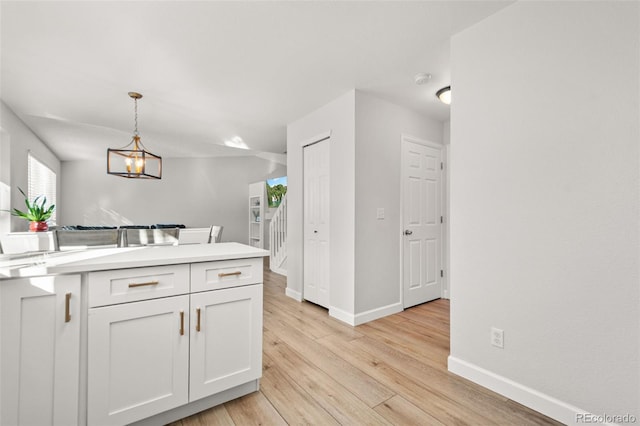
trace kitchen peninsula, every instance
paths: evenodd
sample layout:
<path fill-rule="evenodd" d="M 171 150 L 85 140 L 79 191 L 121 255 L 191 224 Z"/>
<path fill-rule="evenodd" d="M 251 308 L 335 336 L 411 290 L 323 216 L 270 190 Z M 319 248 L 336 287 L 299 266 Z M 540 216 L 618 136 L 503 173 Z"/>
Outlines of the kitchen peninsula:
<path fill-rule="evenodd" d="M 165 424 L 257 390 L 262 367 L 262 257 L 268 255 L 267 251 L 236 243 L 207 244 L 99 249 L 0 257 L 0 334 L 1 353 L 0 424 L 118 425 L 131 424 Z"/>

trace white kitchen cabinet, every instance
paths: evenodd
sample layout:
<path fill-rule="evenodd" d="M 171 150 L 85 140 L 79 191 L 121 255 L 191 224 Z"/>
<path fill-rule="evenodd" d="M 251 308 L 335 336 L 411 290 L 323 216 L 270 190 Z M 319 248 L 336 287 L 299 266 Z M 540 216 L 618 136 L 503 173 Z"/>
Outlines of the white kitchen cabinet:
<path fill-rule="evenodd" d="M 48 257 L 21 258 L 0 273 L 0 425 L 137 425 L 152 426 L 169 423 L 258 390 L 261 373 L 262 323 L 262 261 L 265 251 L 236 243 L 213 244 L 127 249 L 110 249 L 62 253 Z M 199 312 L 200 326 L 196 328 Z"/>
<path fill-rule="evenodd" d="M 251 284 L 261 284 L 263 281 L 263 260 L 260 258 L 249 258 L 245 259 L 237 259 L 221 261 L 195 263 L 191 265 L 190 275 L 191 279 L 191 292 L 193 293 L 212 290 L 216 290 L 225 288 L 243 286 Z"/>
<path fill-rule="evenodd" d="M 88 297 L 88 389 L 87 420 L 89 425 L 123 425 L 151 418 L 199 400 L 217 395 L 259 379 L 262 371 L 262 258 L 247 258 L 185 264 L 100 271 L 87 273 Z M 165 421 L 152 418 L 151 423 Z"/>
<path fill-rule="evenodd" d="M 73 425 L 78 423 L 79 412 L 78 407 L 79 381 L 81 280 L 79 275 L 67 275 L 5 280 L 0 285 L 0 333 L 2 349 L 2 357 L 0 366 L 1 384 L 0 425 Z"/>
<path fill-rule="evenodd" d="M 88 425 L 117 425 L 127 424 L 188 403 L 189 351 L 189 295 L 183 295 L 89 309 L 88 364 Z"/>
<path fill-rule="evenodd" d="M 262 284 L 251 285 L 204 292 L 191 295 L 190 380 L 190 400 L 193 401 L 259 378 L 262 372 Z"/>
<path fill-rule="evenodd" d="M 165 297 L 189 293 L 190 269 L 188 264 L 178 265 L 158 266 L 128 269 L 109 270 L 89 273 L 89 279 L 91 286 L 88 297 L 90 308 Z"/>

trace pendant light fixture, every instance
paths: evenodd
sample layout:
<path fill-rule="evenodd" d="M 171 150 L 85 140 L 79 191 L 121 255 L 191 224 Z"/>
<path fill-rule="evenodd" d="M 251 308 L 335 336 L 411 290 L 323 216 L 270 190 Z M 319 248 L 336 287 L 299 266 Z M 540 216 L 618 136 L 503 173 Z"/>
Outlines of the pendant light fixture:
<path fill-rule="evenodd" d="M 450 86 L 446 86 L 436 92 L 436 95 L 440 101 L 448 105 L 452 104 L 451 103 L 451 88 Z"/>
<path fill-rule="evenodd" d="M 107 173 L 127 178 L 152 179 L 161 179 L 162 173 L 162 158 L 146 150 L 140 139 L 138 131 L 137 112 L 137 101 L 142 98 L 142 94 L 135 92 L 129 92 L 128 95 L 134 100 L 135 126 L 133 137 L 131 142 L 125 147 L 118 149 L 107 148 Z"/>

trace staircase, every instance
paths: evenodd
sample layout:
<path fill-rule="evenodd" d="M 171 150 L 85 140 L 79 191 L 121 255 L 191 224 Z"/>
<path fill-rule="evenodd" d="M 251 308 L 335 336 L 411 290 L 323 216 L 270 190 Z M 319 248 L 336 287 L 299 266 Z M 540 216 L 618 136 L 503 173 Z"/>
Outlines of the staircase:
<path fill-rule="evenodd" d="M 286 193 L 282 198 L 280 205 L 272 217 L 269 227 L 270 263 L 270 269 L 274 272 L 286 276 L 287 246 L 287 197 Z"/>

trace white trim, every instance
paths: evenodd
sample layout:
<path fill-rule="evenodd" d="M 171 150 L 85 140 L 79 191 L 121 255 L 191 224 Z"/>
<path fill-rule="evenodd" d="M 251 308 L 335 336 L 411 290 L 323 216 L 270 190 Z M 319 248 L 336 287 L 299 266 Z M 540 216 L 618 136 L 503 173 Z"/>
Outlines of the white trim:
<path fill-rule="evenodd" d="M 328 139 L 330 139 L 332 130 L 328 130 L 317 135 L 300 142 L 300 146 L 304 148 L 306 146 L 308 146 L 322 141 Z"/>
<path fill-rule="evenodd" d="M 358 325 L 384 317 L 390 315 L 398 313 L 403 311 L 402 303 L 398 302 L 392 304 L 360 313 L 355 315 L 355 324 L 353 325 Z"/>
<path fill-rule="evenodd" d="M 442 175 L 444 185 L 442 189 L 442 213 L 444 217 L 443 239 L 442 262 L 444 272 L 443 283 L 443 298 L 450 299 L 451 291 L 451 278 L 450 255 L 450 237 L 451 233 L 450 222 L 450 167 L 451 163 L 450 154 L 450 143 L 442 147 L 444 169 Z"/>
<path fill-rule="evenodd" d="M 583 410 L 538 391 L 482 368 L 452 356 L 448 356 L 448 370 L 451 372 L 511 399 L 556 420 L 566 424 L 576 424 L 578 414 L 587 414 L 589 411 Z"/>
<path fill-rule="evenodd" d="M 285 295 L 299 302 L 302 302 L 303 298 L 302 297 L 302 293 L 298 291 L 292 289 L 288 287 L 287 287 L 285 291 Z"/>
<path fill-rule="evenodd" d="M 345 311 L 335 307 L 329 307 L 329 316 L 333 317 L 352 326 L 358 325 L 355 322 L 355 316 L 351 313 Z"/>
<path fill-rule="evenodd" d="M 443 150 L 441 149 L 445 146 L 442 144 L 418 138 L 414 136 L 407 134 L 401 133 L 401 141 L 406 141 L 433 148 Z"/>

